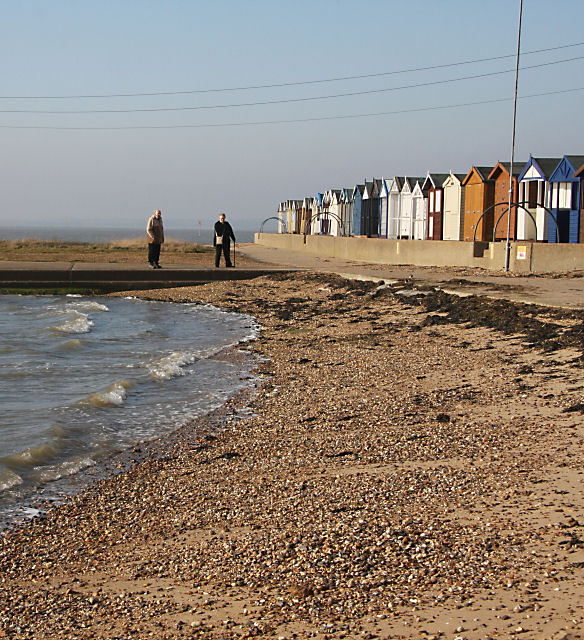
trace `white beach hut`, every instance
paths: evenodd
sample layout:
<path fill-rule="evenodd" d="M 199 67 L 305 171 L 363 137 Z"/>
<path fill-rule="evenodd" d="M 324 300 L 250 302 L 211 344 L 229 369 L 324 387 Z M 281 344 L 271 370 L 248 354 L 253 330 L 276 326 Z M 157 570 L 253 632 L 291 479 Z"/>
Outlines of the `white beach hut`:
<path fill-rule="evenodd" d="M 397 176 L 396 176 L 391 179 L 389 186 L 388 209 L 388 237 L 394 239 L 400 238 L 399 237 L 401 210 L 401 191 L 403 187 L 403 179 Z"/>
<path fill-rule="evenodd" d="M 414 208 L 413 191 L 419 179 L 414 177 L 405 177 L 400 194 L 401 201 L 400 204 L 399 231 L 398 237 L 404 239 L 411 239 L 413 236 L 413 224 Z"/>
<path fill-rule="evenodd" d="M 417 179 L 412 192 L 412 233 L 413 239 L 419 240 L 423 240 L 427 239 L 427 203 L 422 189 L 423 179 Z"/>
<path fill-rule="evenodd" d="M 329 234 L 335 236 L 339 236 L 341 232 L 339 221 L 341 220 L 341 197 L 342 191 L 339 189 L 331 189 L 327 192 L 328 210 L 330 214 L 329 221 Z"/>
<path fill-rule="evenodd" d="M 388 179 L 382 178 L 381 181 L 381 188 L 379 196 L 380 205 L 379 203 L 380 218 L 379 223 L 380 233 L 380 237 L 385 238 L 389 238 L 389 195 L 392 181 Z"/>
<path fill-rule="evenodd" d="M 443 189 L 443 240 L 460 241 L 462 237 L 463 233 L 464 190 L 462 186 L 462 182 L 465 178 L 465 174 L 455 174 L 450 172 L 448 176 L 444 181 L 442 185 Z"/>
<path fill-rule="evenodd" d="M 286 214 L 287 208 L 285 202 L 280 202 L 278 208 L 277 212 L 278 224 L 278 233 L 286 233 Z"/>
<path fill-rule="evenodd" d="M 320 235 L 321 233 L 322 218 L 323 204 L 323 193 L 317 193 L 312 202 L 311 220 L 310 227 L 310 233 L 313 235 Z"/>

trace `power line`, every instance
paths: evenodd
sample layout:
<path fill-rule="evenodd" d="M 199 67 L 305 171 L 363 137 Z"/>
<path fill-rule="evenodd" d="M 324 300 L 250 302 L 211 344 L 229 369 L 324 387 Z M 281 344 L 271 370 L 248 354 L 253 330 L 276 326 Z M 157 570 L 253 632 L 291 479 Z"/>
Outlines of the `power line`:
<path fill-rule="evenodd" d="M 368 74 L 363 74 L 293 82 L 252 85 L 235 87 L 217 88 L 176 91 L 161 91 L 126 93 L 71 95 L 4 96 L 0 96 L 0 99 L 17 99 L 21 100 L 44 99 L 99 99 L 108 98 L 164 96 L 201 94 L 277 88 L 328 83 L 360 79 L 364 79 L 424 71 L 434 70 L 506 59 L 515 57 L 515 53 L 499 56 L 489 57 L 436 65 L 419 67 Z M 521 55 L 529 55 L 560 50 L 584 45 L 584 41 L 571 44 L 529 51 Z"/>
<path fill-rule="evenodd" d="M 513 98 L 497 98 L 488 100 L 436 106 L 367 113 L 338 115 L 332 116 L 321 116 L 305 118 L 273 120 L 252 121 L 225 123 L 213 123 L 188 125 L 142 125 L 91 127 L 59 126 L 31 125 L 0 125 L 0 129 L 55 130 L 95 131 L 114 130 L 187 129 L 217 128 L 297 123 L 374 117 L 451 109 L 465 107 L 507 102 Z M 519 100 L 584 91 L 584 87 L 538 93 L 518 97 Z"/>
<path fill-rule="evenodd" d="M 57 115 L 88 114 L 137 113 L 170 112 L 208 110 L 257 106 L 306 102 L 380 93 L 445 84 L 508 74 L 514 72 L 514 68 L 506 70 L 465 76 L 444 80 L 438 80 L 386 88 L 341 93 L 326 95 L 251 102 L 193 106 L 132 109 L 103 109 L 81 110 L 46 110 L 24 109 L 0 110 L 0 113 L 44 114 Z M 522 70 L 540 68 L 584 59 L 584 56 L 570 58 L 557 61 L 522 67 Z"/>

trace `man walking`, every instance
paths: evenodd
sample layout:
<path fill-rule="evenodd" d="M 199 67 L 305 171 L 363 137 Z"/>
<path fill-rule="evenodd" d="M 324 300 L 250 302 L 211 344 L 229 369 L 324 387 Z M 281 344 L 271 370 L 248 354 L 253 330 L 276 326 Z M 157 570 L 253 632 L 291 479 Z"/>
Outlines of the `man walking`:
<path fill-rule="evenodd" d="M 213 244 L 215 247 L 215 267 L 219 267 L 221 255 L 222 251 L 225 259 L 226 267 L 233 267 L 230 255 L 230 246 L 231 240 L 236 241 L 232 228 L 229 222 L 226 221 L 225 213 L 219 213 L 219 219 L 214 226 L 214 235 Z"/>
<path fill-rule="evenodd" d="M 158 268 L 158 269 L 162 268 L 159 263 L 161 246 L 164 242 L 164 238 L 163 223 L 161 217 L 161 210 L 155 210 L 153 215 L 149 218 L 147 226 L 148 248 L 148 261 L 152 269 Z"/>

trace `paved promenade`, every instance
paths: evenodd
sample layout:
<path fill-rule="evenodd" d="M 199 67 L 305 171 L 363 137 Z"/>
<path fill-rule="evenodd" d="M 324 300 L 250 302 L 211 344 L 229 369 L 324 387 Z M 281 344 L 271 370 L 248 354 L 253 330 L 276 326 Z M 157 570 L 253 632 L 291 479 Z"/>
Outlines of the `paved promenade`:
<path fill-rule="evenodd" d="M 109 287 L 120 289 L 150 288 L 198 284 L 222 280 L 250 279 L 258 276 L 297 270 L 312 270 L 354 277 L 388 281 L 405 281 L 434 286 L 462 295 L 477 294 L 520 302 L 584 310 L 584 270 L 577 273 L 542 276 L 522 276 L 456 267 L 416 267 L 405 265 L 392 265 L 372 264 L 318 256 L 299 252 L 272 248 L 254 244 L 237 245 L 242 257 L 246 257 L 245 266 L 229 269 L 204 266 L 174 265 L 158 270 L 153 270 L 142 264 L 117 263 L 0 261 L 0 286 L 22 287 L 49 286 Z"/>

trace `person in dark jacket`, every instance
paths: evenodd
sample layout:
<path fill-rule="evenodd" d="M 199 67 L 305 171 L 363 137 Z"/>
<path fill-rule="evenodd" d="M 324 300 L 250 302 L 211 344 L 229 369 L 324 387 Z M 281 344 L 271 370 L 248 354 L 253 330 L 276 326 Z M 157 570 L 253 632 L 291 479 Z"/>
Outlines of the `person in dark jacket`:
<path fill-rule="evenodd" d="M 225 213 L 219 213 L 219 219 L 214 226 L 214 233 L 213 244 L 215 248 L 215 267 L 219 267 L 221 255 L 222 251 L 225 259 L 226 267 L 233 267 L 230 255 L 230 246 L 231 240 L 236 241 L 232 228 L 229 222 L 226 221 Z"/>

